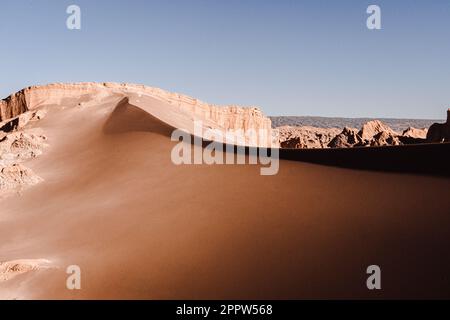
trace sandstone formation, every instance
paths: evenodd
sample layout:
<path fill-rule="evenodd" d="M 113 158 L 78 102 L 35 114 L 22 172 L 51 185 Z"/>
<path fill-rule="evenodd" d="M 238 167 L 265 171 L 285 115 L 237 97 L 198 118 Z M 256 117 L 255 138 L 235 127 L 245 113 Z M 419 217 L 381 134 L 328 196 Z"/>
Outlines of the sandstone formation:
<path fill-rule="evenodd" d="M 410 127 L 400 134 L 390 128 L 390 127 L 378 120 L 373 120 L 364 124 L 360 130 L 353 128 L 346 127 L 341 131 L 335 128 L 330 129 L 310 127 L 290 127 L 286 126 L 278 128 L 280 132 L 280 146 L 283 148 L 343 148 L 356 147 L 379 146 L 393 146 L 397 145 L 421 143 L 426 142 L 425 137 L 428 129 L 418 129 Z"/>
<path fill-rule="evenodd" d="M 426 138 L 427 142 L 437 143 L 438 142 L 450 142 L 450 109 L 448 109 L 447 112 L 447 119 L 446 123 L 441 124 L 439 123 L 434 123 L 428 130 Z"/>
<path fill-rule="evenodd" d="M 43 150 L 46 145 L 46 136 L 37 128 L 27 128 L 28 123 L 42 118 L 44 114 L 44 110 L 37 110 L 33 111 L 27 111 L 12 118 L 10 118 L 0 123 L 0 197 L 10 194 L 13 191 L 21 191 L 24 187 L 36 184 L 43 180 L 38 176 L 31 169 L 25 166 L 22 162 L 36 157 L 42 154 Z"/>
<path fill-rule="evenodd" d="M 306 148 L 304 144 L 302 144 L 301 139 L 300 137 L 292 137 L 294 138 L 289 138 L 281 143 L 280 146 L 282 148 L 291 148 L 295 149 Z"/>
<path fill-rule="evenodd" d="M 391 136 L 394 136 L 399 135 L 389 127 L 378 120 L 373 120 L 364 124 L 358 134 L 362 139 L 363 140 L 370 141 L 377 135 L 382 132 L 385 132 Z"/>
<path fill-rule="evenodd" d="M 397 145 L 401 145 L 401 143 L 398 137 L 390 132 L 386 131 L 381 131 L 372 137 L 372 138 L 369 142 L 370 147 L 371 146 L 380 146 Z"/>
<path fill-rule="evenodd" d="M 103 83 L 81 83 L 65 84 L 57 83 L 41 86 L 34 86 L 24 89 L 0 102 L 1 114 L 0 122 L 15 117 L 29 110 L 34 110 L 43 104 L 50 105 L 64 105 L 65 100 L 73 98 L 81 99 L 82 104 L 84 95 L 88 101 L 90 96 L 95 95 L 102 97 L 113 94 L 124 95 L 135 94 L 139 96 L 148 96 L 167 103 L 175 107 L 178 112 L 188 117 L 193 121 L 198 120 L 207 122 L 209 127 L 223 131 L 224 133 L 242 130 L 246 138 L 246 144 L 253 145 L 267 146 L 268 141 L 272 141 L 272 135 L 271 120 L 263 115 L 260 109 L 256 107 L 242 107 L 235 105 L 222 106 L 206 103 L 183 94 L 173 93 L 157 88 L 133 84 Z M 259 139 L 254 143 L 249 143 L 251 130 L 265 133 L 264 139 Z"/>
<path fill-rule="evenodd" d="M 426 139 L 426 134 L 427 136 L 428 129 L 426 128 L 419 129 L 411 127 L 409 127 L 403 131 L 402 134 L 403 137 L 407 137 L 421 139 Z"/>
<path fill-rule="evenodd" d="M 17 116 L 27 111 L 28 110 L 26 98 L 25 90 L 22 90 L 10 96 L 3 100 L 0 100 L 0 122 Z"/>
<path fill-rule="evenodd" d="M 285 126 L 277 128 L 279 132 L 280 146 L 283 148 L 326 148 L 329 143 L 340 131 L 339 129 L 335 128 L 319 128 L 306 126 L 302 127 Z"/>
<path fill-rule="evenodd" d="M 46 138 L 43 134 L 34 133 L 31 130 L 29 131 L 14 132 L 6 135 L 0 142 L 0 164 L 9 161 L 11 162 L 24 160 L 34 158 L 42 154 L 42 151 L 46 144 L 45 143 Z"/>
<path fill-rule="evenodd" d="M 21 129 L 27 125 L 29 121 L 34 121 L 42 119 L 45 115 L 45 110 L 36 110 L 32 111 L 27 111 L 11 118 L 5 119 L 4 121 L 0 122 L 0 132 L 10 132 L 12 131 Z"/>
<path fill-rule="evenodd" d="M 358 133 L 358 130 L 354 128 L 349 128 L 345 127 L 342 131 L 342 132 L 337 135 L 332 139 L 328 145 L 328 147 L 333 148 L 345 148 L 354 146 L 362 143 L 362 140 Z"/>
<path fill-rule="evenodd" d="M 33 185 L 38 183 L 43 180 L 35 174 L 32 170 L 20 164 L 15 163 L 15 164 L 10 165 L 0 168 L 0 190 L 16 190 L 21 188 L 27 186 Z"/>
<path fill-rule="evenodd" d="M 408 144 L 425 143 L 428 130 L 427 128 L 418 129 L 413 127 L 409 127 L 403 131 L 401 136 L 397 136 L 402 144 Z"/>

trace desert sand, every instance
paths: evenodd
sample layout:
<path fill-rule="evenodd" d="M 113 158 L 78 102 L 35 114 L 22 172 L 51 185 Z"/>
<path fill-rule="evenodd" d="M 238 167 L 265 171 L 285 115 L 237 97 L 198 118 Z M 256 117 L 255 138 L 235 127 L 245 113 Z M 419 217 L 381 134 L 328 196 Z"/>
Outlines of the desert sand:
<path fill-rule="evenodd" d="M 231 118 L 240 113 L 244 122 L 224 122 L 222 114 L 195 112 L 186 106 L 201 106 L 200 110 L 210 110 L 200 102 L 175 102 L 174 98 L 166 99 L 152 91 L 137 88 L 124 90 L 109 86 L 98 90 L 92 85 L 79 90 L 62 86 L 52 86 L 42 89 L 45 94 L 28 95 L 29 109 L 46 111 L 45 117 L 27 124 L 28 128 L 44 132 L 48 146 L 39 155 L 22 163 L 43 180 L 0 200 L 0 263 L 0 299 L 214 299 L 385 298 L 450 298 L 450 259 L 448 253 L 450 238 L 450 179 L 445 176 L 399 172 L 388 172 L 335 167 L 290 160 L 281 160 L 278 175 L 260 176 L 259 165 L 174 165 L 169 156 L 175 143 L 169 139 L 174 127 L 188 127 L 195 114 L 213 126 L 228 127 L 233 123 L 270 127 L 270 122 L 255 109 L 230 109 Z M 382 290 L 369 291 L 366 287 L 366 267 L 372 264 L 380 265 L 382 272 Z M 66 268 L 70 265 L 79 265 L 81 269 L 81 290 L 68 290 Z"/>

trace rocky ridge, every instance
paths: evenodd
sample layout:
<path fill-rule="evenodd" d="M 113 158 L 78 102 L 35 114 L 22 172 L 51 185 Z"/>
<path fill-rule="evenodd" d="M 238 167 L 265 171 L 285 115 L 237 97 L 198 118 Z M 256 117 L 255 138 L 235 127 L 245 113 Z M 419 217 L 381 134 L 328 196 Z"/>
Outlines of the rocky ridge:
<path fill-rule="evenodd" d="M 0 123 L 0 196 L 5 196 L 15 191 L 19 192 L 25 187 L 39 183 L 43 179 L 38 176 L 29 168 L 23 164 L 24 161 L 35 158 L 41 154 L 46 145 L 46 138 L 38 128 L 27 128 L 28 122 L 36 121 L 42 118 L 45 114 L 43 110 L 36 110 L 34 111 L 28 111 Z"/>
<path fill-rule="evenodd" d="M 408 128 L 402 133 L 398 133 L 385 124 L 378 120 L 373 120 L 364 124 L 361 129 L 352 128 L 346 127 L 342 130 L 335 128 L 297 127 L 293 127 L 285 126 L 276 128 L 280 130 L 280 145 L 284 148 L 342 148 L 372 146 L 387 146 L 420 143 L 426 142 L 425 138 L 427 133 L 427 129 Z"/>
<path fill-rule="evenodd" d="M 272 129 L 271 120 L 263 114 L 259 108 L 255 107 L 243 107 L 235 105 L 220 106 L 214 104 L 210 104 L 183 94 L 173 93 L 157 88 L 137 84 L 101 83 L 85 82 L 87 83 L 57 83 L 40 86 L 32 86 L 24 89 L 0 101 L 0 121 L 12 118 L 30 110 L 34 110 L 43 104 L 48 105 L 61 105 L 66 98 L 79 98 L 91 94 L 99 94 L 97 95 L 116 93 L 121 94 L 134 93 L 140 95 L 147 95 L 170 104 L 179 108 L 179 111 L 190 116 L 208 121 L 212 121 L 220 128 L 224 130 L 243 130 L 244 132 L 252 129 L 257 131 L 262 130 L 271 136 Z"/>

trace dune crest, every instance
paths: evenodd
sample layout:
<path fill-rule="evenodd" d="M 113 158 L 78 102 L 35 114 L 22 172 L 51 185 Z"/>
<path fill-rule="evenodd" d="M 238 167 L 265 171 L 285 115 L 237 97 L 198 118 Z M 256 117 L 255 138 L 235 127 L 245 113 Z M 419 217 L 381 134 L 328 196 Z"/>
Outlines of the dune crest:
<path fill-rule="evenodd" d="M 261 110 L 256 107 L 244 107 L 233 105 L 221 106 L 207 103 L 183 94 L 173 93 L 157 88 L 137 84 L 101 83 L 85 82 L 87 83 L 57 83 L 40 86 L 31 86 L 13 94 L 0 102 L 0 121 L 15 117 L 27 111 L 35 109 L 42 105 L 63 105 L 66 99 L 80 99 L 80 106 L 86 101 L 92 99 L 99 99 L 114 94 L 118 94 L 139 100 L 139 98 L 153 98 L 165 103 L 165 108 L 169 112 L 178 114 L 189 120 L 181 123 L 171 123 L 172 127 L 183 129 L 181 125 L 195 121 L 203 121 L 206 127 L 220 130 L 224 132 L 242 130 L 246 138 L 246 145 L 267 146 L 267 141 L 271 141 L 272 132 L 271 121 L 268 117 L 264 116 Z M 264 130 L 267 138 L 258 140 L 253 144 L 246 133 L 250 130 Z"/>

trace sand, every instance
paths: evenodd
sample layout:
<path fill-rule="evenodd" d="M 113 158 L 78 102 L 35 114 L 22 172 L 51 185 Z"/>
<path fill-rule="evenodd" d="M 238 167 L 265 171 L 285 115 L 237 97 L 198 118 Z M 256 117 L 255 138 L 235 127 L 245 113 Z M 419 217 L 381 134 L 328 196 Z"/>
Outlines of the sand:
<path fill-rule="evenodd" d="M 35 268 L 0 283 L 0 298 L 13 299 L 225 299 L 371 298 L 450 298 L 450 259 L 448 253 L 450 222 L 450 178 L 410 173 L 391 173 L 340 168 L 281 159 L 278 175 L 260 176 L 259 165 L 173 165 L 169 156 L 175 142 L 170 141 L 173 117 L 161 111 L 169 108 L 162 101 L 132 97 L 124 104 L 122 95 L 111 95 L 81 106 L 76 99 L 66 99 L 62 105 L 41 105 L 48 110 L 46 117 L 31 125 L 44 130 L 49 145 L 41 156 L 24 163 L 45 180 L 17 195 L 0 200 L 0 262 L 28 259 L 51 262 L 52 268 Z M 366 287 L 366 267 L 372 264 L 380 265 L 382 272 L 382 291 L 369 291 Z M 67 290 L 65 269 L 70 265 L 79 265 L 81 269 L 81 290 Z"/>

